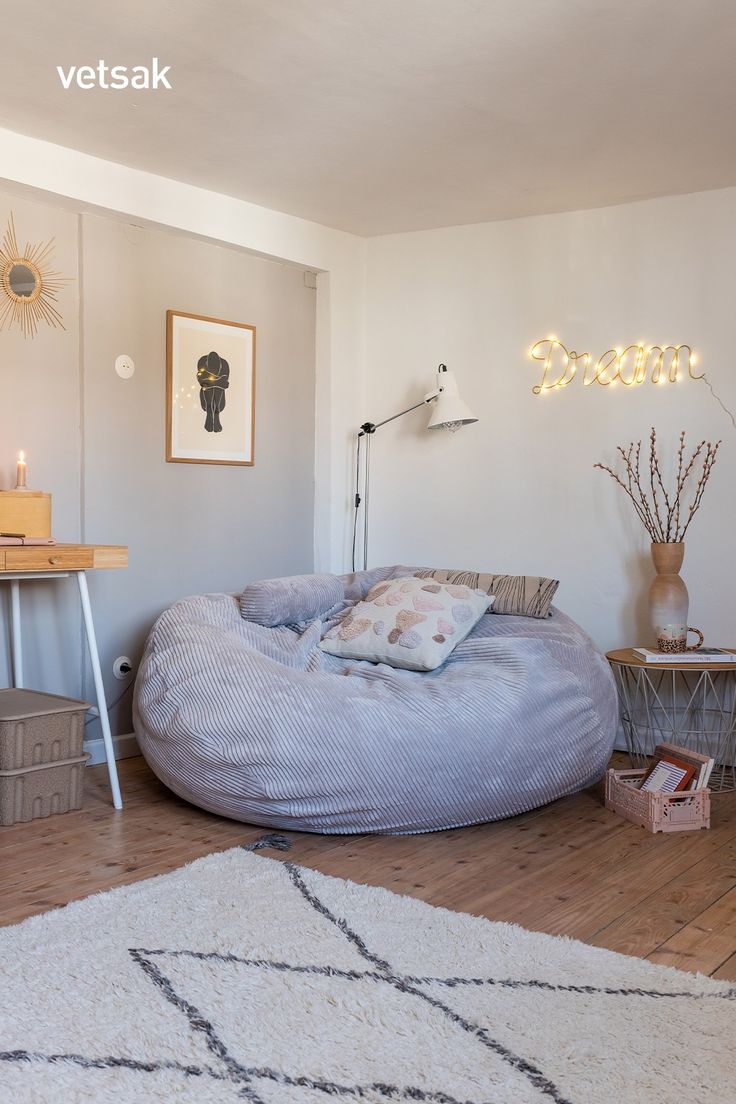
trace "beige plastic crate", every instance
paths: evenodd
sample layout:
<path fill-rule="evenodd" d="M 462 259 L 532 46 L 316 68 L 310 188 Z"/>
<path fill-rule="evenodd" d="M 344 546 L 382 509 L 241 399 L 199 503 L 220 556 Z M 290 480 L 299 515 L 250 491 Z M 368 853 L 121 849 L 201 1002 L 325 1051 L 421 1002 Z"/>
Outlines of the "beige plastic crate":
<path fill-rule="evenodd" d="M 26 689 L 2 689 L 0 693 L 0 772 L 13 771 L 58 761 L 75 759 L 82 755 L 83 747 L 85 714 L 91 706 L 86 702 Z"/>
<path fill-rule="evenodd" d="M 710 789 L 684 791 L 668 794 L 658 792 L 640 791 L 637 787 L 647 773 L 646 769 L 626 770 L 608 769 L 606 777 L 605 805 L 632 823 L 642 826 L 652 833 L 694 830 L 710 827 Z"/>
<path fill-rule="evenodd" d="M 0 825 L 7 826 L 81 808 L 83 792 L 83 771 L 89 755 L 84 754 L 76 758 L 9 771 L 0 771 Z"/>

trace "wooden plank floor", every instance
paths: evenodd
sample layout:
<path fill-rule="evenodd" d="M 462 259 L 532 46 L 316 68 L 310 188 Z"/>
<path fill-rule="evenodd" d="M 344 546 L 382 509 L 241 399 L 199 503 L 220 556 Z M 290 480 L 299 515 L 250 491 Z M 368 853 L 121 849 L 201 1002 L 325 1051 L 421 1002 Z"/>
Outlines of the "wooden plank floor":
<path fill-rule="evenodd" d="M 534 930 L 568 935 L 599 946 L 736 981 L 736 794 L 714 796 L 711 831 L 652 836 L 604 809 L 600 786 L 510 820 L 422 836 L 323 836 L 289 832 L 291 860 L 322 872 L 388 888 L 442 906 L 515 923 Z M 96 892 L 168 871 L 201 856 L 255 840 L 267 831 L 205 813 L 176 798 L 158 782 L 140 757 L 119 763 L 126 809 L 115 813 L 109 801 L 104 765 L 86 771 L 85 805 L 81 811 L 0 830 L 0 923 L 7 924 Z M 277 859 L 287 856 L 272 849 L 263 853 Z"/>

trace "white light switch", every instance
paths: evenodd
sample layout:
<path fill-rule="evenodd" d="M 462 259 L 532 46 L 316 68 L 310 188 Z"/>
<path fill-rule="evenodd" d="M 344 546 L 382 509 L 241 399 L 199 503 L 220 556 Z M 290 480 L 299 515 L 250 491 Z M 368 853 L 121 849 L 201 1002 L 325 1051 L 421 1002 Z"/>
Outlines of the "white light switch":
<path fill-rule="evenodd" d="M 119 377 L 125 380 L 129 379 L 133 376 L 135 369 L 134 361 L 129 355 L 121 354 L 115 359 L 115 370 Z"/>

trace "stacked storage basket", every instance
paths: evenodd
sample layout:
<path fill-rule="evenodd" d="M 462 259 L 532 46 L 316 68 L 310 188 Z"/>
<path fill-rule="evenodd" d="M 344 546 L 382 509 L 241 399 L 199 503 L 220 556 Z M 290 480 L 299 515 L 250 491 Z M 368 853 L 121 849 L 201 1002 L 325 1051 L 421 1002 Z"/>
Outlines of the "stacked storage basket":
<path fill-rule="evenodd" d="M 6 826 L 80 808 L 82 801 L 84 767 L 89 755 L 83 753 L 85 715 L 90 706 L 85 702 L 24 689 L 0 689 L 0 825 Z"/>

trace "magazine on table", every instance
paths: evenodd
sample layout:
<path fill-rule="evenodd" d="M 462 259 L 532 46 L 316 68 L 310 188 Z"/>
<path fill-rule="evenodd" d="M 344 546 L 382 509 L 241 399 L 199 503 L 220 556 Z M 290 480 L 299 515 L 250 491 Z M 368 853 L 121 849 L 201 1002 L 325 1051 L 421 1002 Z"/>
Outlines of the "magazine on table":
<path fill-rule="evenodd" d="M 634 654 L 640 659 L 644 659 L 647 663 L 681 664 L 696 663 L 732 663 L 736 664 L 736 651 L 732 649 L 709 647 L 701 647 L 695 651 L 676 653 L 668 653 L 642 647 L 633 649 Z"/>

